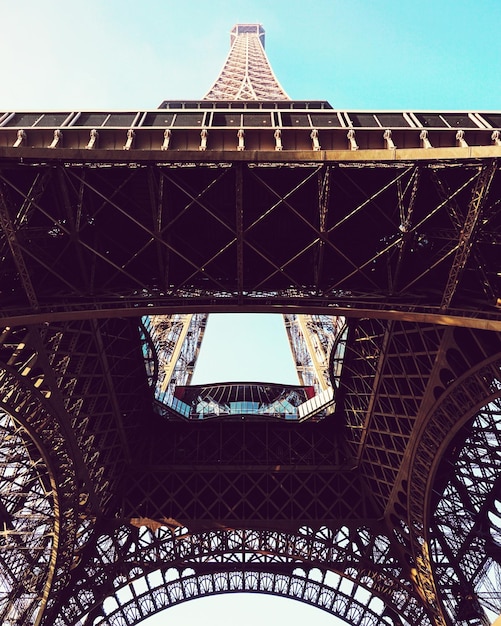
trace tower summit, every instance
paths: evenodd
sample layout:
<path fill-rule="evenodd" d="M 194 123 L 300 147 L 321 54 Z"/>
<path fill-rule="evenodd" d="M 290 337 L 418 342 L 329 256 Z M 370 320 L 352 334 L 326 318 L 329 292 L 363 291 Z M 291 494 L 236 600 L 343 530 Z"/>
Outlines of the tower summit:
<path fill-rule="evenodd" d="M 231 48 L 220 74 L 204 99 L 213 101 L 236 100 L 286 100 L 290 99 L 278 81 L 267 58 L 264 47 L 265 41 L 265 32 L 261 24 L 236 24 L 231 31 Z"/>

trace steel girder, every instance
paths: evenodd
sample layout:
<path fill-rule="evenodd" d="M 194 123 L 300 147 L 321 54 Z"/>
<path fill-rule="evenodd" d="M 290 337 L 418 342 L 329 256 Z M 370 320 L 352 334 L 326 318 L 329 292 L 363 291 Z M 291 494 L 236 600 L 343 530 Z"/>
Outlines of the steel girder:
<path fill-rule="evenodd" d="M 487 606 L 495 615 L 499 612 L 499 591 L 501 587 L 501 526 L 500 522 L 501 504 L 501 457 L 501 430 L 500 426 L 501 402 L 497 397 L 478 412 L 474 420 L 456 436 L 442 460 L 438 472 L 441 489 L 436 491 L 432 504 L 431 552 L 440 586 L 443 601 L 452 620 L 468 623 L 468 620 L 485 620 L 482 609 Z"/>
<path fill-rule="evenodd" d="M 469 323 L 486 326 L 486 320 L 500 321 L 499 295 L 501 291 L 498 244 L 500 225 L 499 195 L 501 182 L 496 159 L 469 161 L 435 161 L 419 163 L 365 162 L 318 164 L 303 162 L 160 162 L 152 163 L 60 162 L 4 163 L 0 173 L 3 236 L 7 245 L 0 285 L 4 294 L 3 316 L 6 322 L 25 315 L 27 320 L 147 314 L 153 305 L 157 312 L 248 310 L 274 310 L 349 315 L 367 314 L 372 317 L 435 316 L 434 321 L 476 320 Z M 35 197 L 30 194 L 40 179 L 44 181 Z M 466 208 L 461 213 L 453 210 L 454 203 Z M 325 193 L 325 179 L 329 179 L 329 194 Z"/>
<path fill-rule="evenodd" d="M 94 520 L 100 515 L 117 511 L 113 502 L 131 441 L 130 428 L 139 403 L 133 391 L 120 382 L 124 369 L 131 375 L 139 366 L 142 379 L 145 371 L 138 351 L 131 354 L 126 329 L 111 320 L 111 325 L 92 321 L 51 325 L 5 328 L 0 337 L 3 431 L 1 496 L 4 528 L 3 562 L 9 565 L 3 574 L 1 616 L 4 623 L 18 624 L 39 623 L 65 585 L 68 572 L 79 560 L 79 551 L 89 538 Z M 31 475 L 30 492 L 23 493 L 24 478 Z M 19 443 L 15 450 L 16 459 L 13 464 L 13 446 Z M 25 567 L 27 557 L 32 564 L 31 569 Z M 12 564 L 16 559 L 19 563 L 15 569 Z"/>
<path fill-rule="evenodd" d="M 142 319 L 142 333 L 146 368 L 150 379 L 150 385 L 154 387 L 156 399 L 160 402 L 170 405 L 174 397 L 176 385 L 189 385 L 191 381 L 203 338 L 207 321 L 207 314 L 172 314 L 168 316 L 158 316 L 154 315 L 146 316 Z"/>
<path fill-rule="evenodd" d="M 30 344 L 28 337 L 39 334 L 38 329 L 12 331 L 6 328 L 1 335 L 2 368 L 0 372 L 2 393 L 1 408 L 2 432 L 1 469 L 2 553 L 1 598 L 0 609 L 2 622 L 15 624 L 33 623 L 39 614 L 40 605 L 45 606 L 51 593 L 57 593 L 64 585 L 64 577 L 60 575 L 69 569 L 77 533 L 78 488 L 71 435 L 60 421 L 55 419 L 56 409 L 45 401 L 52 391 L 45 381 L 45 371 L 40 365 L 36 350 Z M 60 533 L 59 525 L 64 520 Z"/>

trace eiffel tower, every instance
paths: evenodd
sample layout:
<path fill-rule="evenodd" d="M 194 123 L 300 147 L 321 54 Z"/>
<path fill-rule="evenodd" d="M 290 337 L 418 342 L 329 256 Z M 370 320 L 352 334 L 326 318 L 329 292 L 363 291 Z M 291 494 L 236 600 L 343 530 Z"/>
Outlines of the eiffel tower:
<path fill-rule="evenodd" d="M 501 612 L 501 210 L 501 113 L 336 111 L 325 101 L 291 101 L 274 76 L 264 51 L 264 30 L 257 24 L 240 24 L 231 31 L 231 50 L 221 73 L 203 101 L 163 102 L 158 109 L 139 111 L 34 112 L 0 111 L 1 324 L 0 329 L 0 618 L 8 626 L 131 626 L 164 609 L 193 598 L 235 591 L 267 593 L 299 600 L 324 610 L 354 626 L 418 626 L 487 625 Z M 209 312 L 271 312 L 283 313 L 301 383 L 291 387 L 267 382 L 190 385 Z"/>

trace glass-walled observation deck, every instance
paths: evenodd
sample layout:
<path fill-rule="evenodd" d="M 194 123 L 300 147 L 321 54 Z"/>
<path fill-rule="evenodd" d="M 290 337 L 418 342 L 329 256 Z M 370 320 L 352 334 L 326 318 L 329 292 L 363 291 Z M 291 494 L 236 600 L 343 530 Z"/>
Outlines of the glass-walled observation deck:
<path fill-rule="evenodd" d="M 230 382 L 205 385 L 176 386 L 175 396 L 168 410 L 186 419 L 195 420 L 204 420 L 218 418 L 271 418 L 287 420 L 301 420 L 304 413 L 304 407 L 314 398 L 315 392 L 313 386 L 293 386 L 270 383 L 240 382 Z"/>

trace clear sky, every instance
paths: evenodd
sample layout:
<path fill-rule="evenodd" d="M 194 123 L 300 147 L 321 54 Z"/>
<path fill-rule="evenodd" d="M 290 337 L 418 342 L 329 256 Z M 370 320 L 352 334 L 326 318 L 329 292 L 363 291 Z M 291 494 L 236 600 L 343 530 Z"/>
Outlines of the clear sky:
<path fill-rule="evenodd" d="M 229 30 L 237 22 L 260 22 L 266 30 L 266 51 L 279 80 L 292 99 L 326 99 L 336 108 L 352 110 L 501 110 L 501 0 L 265 0 L 0 0 L 0 55 L 1 61 L 0 112 L 19 110 L 99 110 L 156 108 L 163 99 L 199 99 L 205 94 L 220 71 L 229 49 Z M 148 622 L 149 626 L 173 623 L 215 625 L 264 626 L 335 625 L 337 621 L 323 612 L 273 597 L 262 602 L 255 596 L 230 596 L 195 601 L 173 608 Z M 234 378 L 274 379 L 281 382 L 293 382 L 290 365 L 277 356 L 279 342 L 284 359 L 289 354 L 284 335 L 272 330 L 266 344 L 274 349 L 267 353 L 262 345 L 252 354 L 258 337 L 263 335 L 264 317 L 253 323 L 242 318 L 239 324 L 215 320 L 209 323 L 207 342 L 221 339 L 215 327 L 222 326 L 233 344 L 244 335 L 250 342 L 231 358 L 220 349 L 212 359 L 212 380 Z M 237 365 L 255 362 L 258 372 L 238 371 Z M 215 369 L 220 364 L 230 364 L 232 371 Z M 269 374 L 264 364 L 275 363 Z"/>

